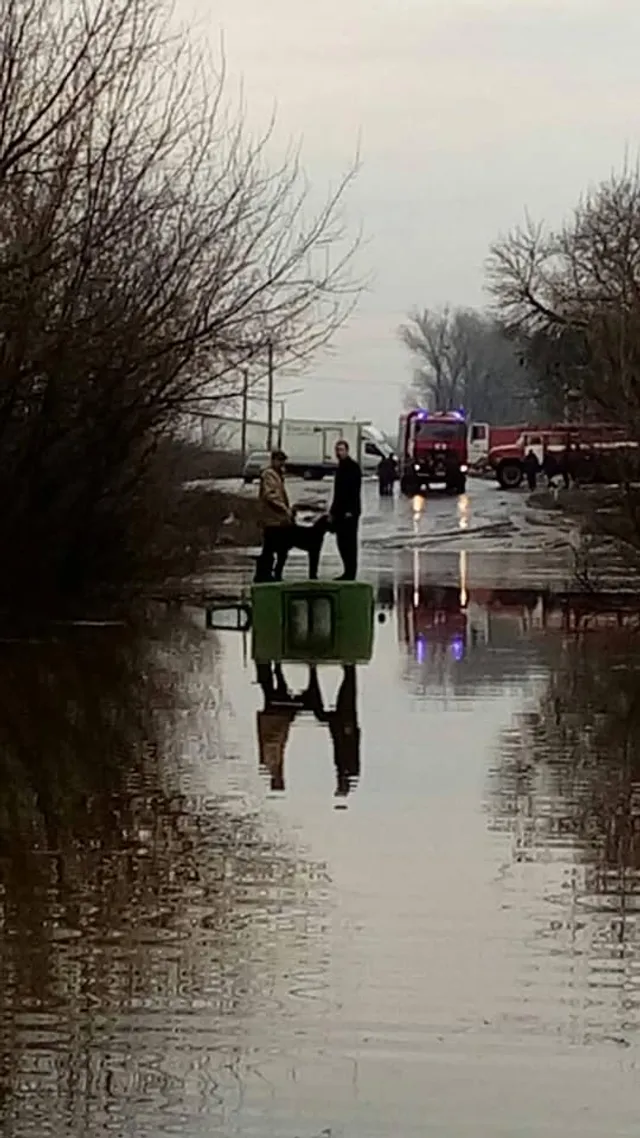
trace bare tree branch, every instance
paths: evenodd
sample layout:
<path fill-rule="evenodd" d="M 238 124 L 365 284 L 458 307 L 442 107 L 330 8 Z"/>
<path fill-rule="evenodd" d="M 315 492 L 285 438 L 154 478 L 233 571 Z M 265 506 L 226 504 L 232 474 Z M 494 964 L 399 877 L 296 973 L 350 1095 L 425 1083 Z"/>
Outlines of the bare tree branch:
<path fill-rule="evenodd" d="M 435 410 L 448 410 L 463 406 L 472 417 L 498 423 L 520 418 L 530 409 L 531 397 L 526 378 L 520 365 L 518 345 L 510 340 L 493 319 L 472 310 L 444 308 L 438 311 L 413 311 L 408 323 L 400 327 L 400 337 L 411 353 L 416 363 L 413 381 L 414 396 Z"/>
<path fill-rule="evenodd" d="M 357 158 L 318 210 L 311 210 L 309 190 L 296 151 L 275 168 L 268 161 L 272 126 L 254 140 L 224 97 L 224 74 L 176 28 L 161 0 L 0 0 L 0 481 L 3 489 L 4 517 L 5 585 L 55 583 L 82 552 L 86 580 L 102 571 L 91 559 L 92 533 L 107 525 L 126 544 L 127 496 L 158 440 L 201 395 L 223 399 L 236 390 L 238 366 L 261 358 L 270 343 L 278 366 L 302 365 L 329 341 L 355 304 L 361 287 L 351 271 L 360 236 L 349 236 L 342 206 L 358 168 Z M 38 571 L 32 547 L 47 548 L 48 566 Z"/>

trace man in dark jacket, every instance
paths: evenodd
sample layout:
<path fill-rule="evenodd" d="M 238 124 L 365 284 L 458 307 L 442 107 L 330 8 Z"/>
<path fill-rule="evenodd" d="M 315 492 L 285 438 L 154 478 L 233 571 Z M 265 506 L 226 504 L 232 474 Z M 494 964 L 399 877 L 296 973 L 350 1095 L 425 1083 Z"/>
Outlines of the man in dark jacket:
<path fill-rule="evenodd" d="M 530 448 L 523 461 L 524 472 L 527 479 L 528 485 L 530 491 L 535 491 L 537 484 L 537 475 L 540 468 L 540 463 L 534 451 Z"/>
<path fill-rule="evenodd" d="M 395 461 L 391 456 L 384 456 L 380 461 L 377 472 L 378 474 L 379 492 L 380 496 L 392 496 L 396 474 Z"/>
<path fill-rule="evenodd" d="M 362 475 L 360 467 L 350 456 L 348 442 L 341 440 L 336 443 L 335 451 L 338 462 L 334 485 L 333 499 L 329 513 L 330 524 L 335 534 L 339 553 L 343 562 L 344 571 L 339 580 L 355 580 L 357 572 L 358 546 L 358 530 L 361 511 L 361 491 Z"/>

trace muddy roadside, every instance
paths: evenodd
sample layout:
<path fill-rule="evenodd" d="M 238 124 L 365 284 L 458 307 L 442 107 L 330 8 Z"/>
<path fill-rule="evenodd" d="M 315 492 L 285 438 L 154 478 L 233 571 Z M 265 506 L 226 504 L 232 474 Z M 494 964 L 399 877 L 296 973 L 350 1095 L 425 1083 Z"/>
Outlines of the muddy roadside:
<path fill-rule="evenodd" d="M 640 593 L 640 518 L 631 500 L 622 487 L 593 485 L 564 488 L 545 487 L 537 490 L 528 496 L 526 515 L 529 523 L 536 526 L 552 527 L 557 535 L 566 539 L 572 548 L 576 569 L 576 584 L 585 591 L 612 590 Z"/>

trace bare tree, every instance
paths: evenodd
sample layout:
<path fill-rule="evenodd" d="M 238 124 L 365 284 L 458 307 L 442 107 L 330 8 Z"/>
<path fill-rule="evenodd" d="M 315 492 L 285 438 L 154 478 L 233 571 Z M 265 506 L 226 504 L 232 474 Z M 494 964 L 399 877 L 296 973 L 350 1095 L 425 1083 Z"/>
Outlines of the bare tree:
<path fill-rule="evenodd" d="M 409 320 L 400 330 L 400 336 L 416 361 L 412 388 L 416 397 L 424 401 L 434 410 L 446 410 L 463 406 L 475 419 L 486 419 L 497 423 L 519 418 L 531 410 L 531 389 L 523 375 L 518 345 L 508 339 L 496 321 L 475 310 L 446 308 L 439 310 L 413 311 Z"/>
<path fill-rule="evenodd" d="M 578 387 L 586 402 L 615 421 L 640 428 L 640 173 L 624 171 L 585 196 L 566 225 L 554 232 L 529 222 L 493 244 L 488 264 L 488 281 L 499 313 L 510 328 L 527 337 L 531 348 L 545 357 L 549 378 L 565 391 Z"/>
<path fill-rule="evenodd" d="M 534 364 L 541 364 L 547 385 L 566 404 L 568 395 L 578 396 L 582 414 L 590 413 L 624 427 L 627 436 L 640 445 L 640 172 L 625 170 L 584 196 L 567 223 L 555 232 L 530 222 L 494 243 L 488 263 L 489 284 L 499 313 L 511 330 L 528 340 L 528 353 Z M 583 505 L 586 526 L 613 538 L 637 566 L 640 543 L 640 497 L 634 483 L 638 470 L 637 447 L 619 448 L 616 474 L 622 485 L 615 508 L 610 499 L 595 511 L 586 501 Z"/>
<path fill-rule="evenodd" d="M 176 32 L 161 0 L 68 0 L 0 0 L 0 484 L 2 488 L 5 562 L 1 576 L 7 589 L 65 586 L 72 590 L 109 572 L 110 551 L 136 546 L 126 517 L 158 440 L 201 395 L 229 395 L 240 364 L 263 358 L 268 344 L 280 364 L 300 363 L 328 341 L 359 293 L 349 270 L 357 240 L 349 242 L 341 218 L 342 199 L 356 169 L 350 169 L 317 213 L 310 210 L 306 185 L 296 152 L 275 170 L 268 164 L 269 131 L 256 141 L 225 105 L 224 80 L 184 34 Z M 33 553 L 46 548 L 47 565 Z"/>

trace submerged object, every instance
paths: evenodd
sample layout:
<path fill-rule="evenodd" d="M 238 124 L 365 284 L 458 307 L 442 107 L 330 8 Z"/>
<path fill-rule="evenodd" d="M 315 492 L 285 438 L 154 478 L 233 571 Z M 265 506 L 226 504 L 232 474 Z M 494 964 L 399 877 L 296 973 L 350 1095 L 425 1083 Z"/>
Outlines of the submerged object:
<path fill-rule="evenodd" d="M 361 663 L 371 660 L 373 648 L 374 610 L 374 592 L 372 586 L 363 581 L 288 581 L 253 584 L 251 591 L 252 631 L 252 656 L 257 662 L 276 661 L 315 661 L 342 663 Z"/>

